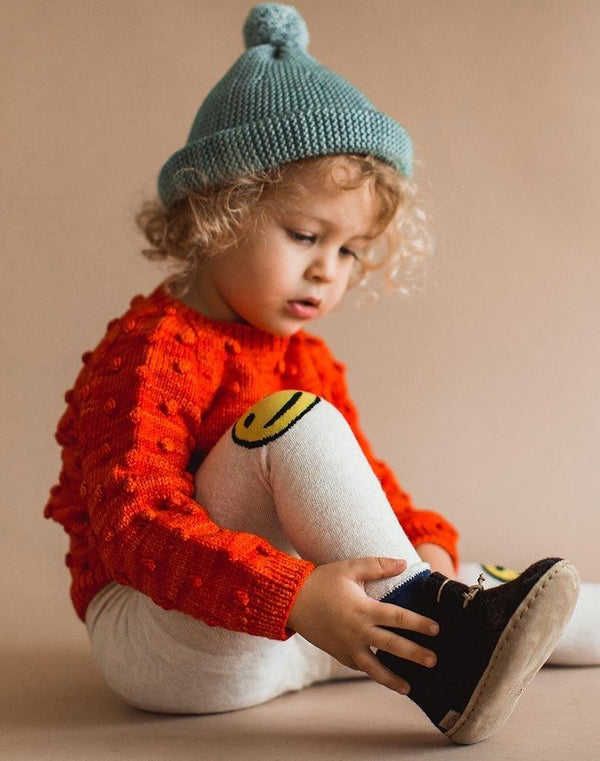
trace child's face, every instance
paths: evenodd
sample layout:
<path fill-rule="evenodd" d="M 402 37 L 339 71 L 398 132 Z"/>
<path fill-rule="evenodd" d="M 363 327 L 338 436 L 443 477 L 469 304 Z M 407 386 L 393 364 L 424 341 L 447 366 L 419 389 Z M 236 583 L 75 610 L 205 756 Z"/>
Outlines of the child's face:
<path fill-rule="evenodd" d="M 217 320 L 246 322 L 271 333 L 290 336 L 315 319 L 331 312 L 342 299 L 353 271 L 356 256 L 360 256 L 376 233 L 374 226 L 377 208 L 369 183 L 352 190 L 338 191 L 329 179 L 320 181 L 304 172 L 302 182 L 309 192 L 293 203 L 287 201 L 281 191 L 274 211 L 267 214 L 254 231 L 248 233 L 232 248 L 211 260 L 201 272 L 194 293 L 197 307 L 207 316 Z"/>

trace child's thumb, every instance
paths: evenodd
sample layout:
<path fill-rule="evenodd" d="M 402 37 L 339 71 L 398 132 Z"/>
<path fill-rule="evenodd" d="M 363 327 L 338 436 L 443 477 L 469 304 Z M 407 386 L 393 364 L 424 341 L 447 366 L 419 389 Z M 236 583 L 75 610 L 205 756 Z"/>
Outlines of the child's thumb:
<path fill-rule="evenodd" d="M 393 576 L 402 573 L 405 569 L 407 565 L 406 560 L 395 558 L 372 556 L 357 559 L 357 574 L 356 579 L 363 581 L 373 581 Z"/>

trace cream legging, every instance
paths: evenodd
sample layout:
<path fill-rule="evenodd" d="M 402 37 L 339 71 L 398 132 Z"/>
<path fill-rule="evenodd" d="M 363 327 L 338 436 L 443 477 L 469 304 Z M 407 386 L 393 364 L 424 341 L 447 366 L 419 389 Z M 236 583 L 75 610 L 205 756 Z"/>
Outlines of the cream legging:
<path fill-rule="evenodd" d="M 429 567 L 418 556 L 397 521 L 379 483 L 343 416 L 331 404 L 308 393 L 288 391 L 269 395 L 239 420 L 237 424 L 223 436 L 205 459 L 196 475 L 196 500 L 207 508 L 212 519 L 223 528 L 260 535 L 288 554 L 307 558 L 318 564 L 371 555 L 407 558 L 408 568 L 400 577 L 367 583 L 366 593 L 378 599 L 401 581 Z M 130 704 L 149 710 L 172 713 L 220 712 L 254 705 L 317 682 L 365 676 L 343 665 L 296 634 L 283 642 L 209 626 L 178 611 L 162 609 L 145 595 L 129 587 L 111 583 L 90 602 L 86 618 L 94 659 L 111 688 Z"/>
<path fill-rule="evenodd" d="M 332 405 L 308 393 L 288 391 L 270 395 L 249 411 L 216 443 L 196 474 L 196 500 L 207 508 L 212 519 L 223 528 L 261 535 L 285 553 L 306 558 L 318 564 L 373 555 L 406 558 L 409 567 L 401 576 L 366 584 L 365 593 L 378 599 L 400 582 L 429 567 L 421 561 L 394 516 L 385 495 L 344 418 Z M 94 659 L 110 686 L 130 704 L 149 710 L 171 713 L 198 713 L 219 712 L 251 706 L 317 682 L 365 676 L 343 665 L 296 634 L 284 642 L 213 627 L 175 610 L 166 611 L 136 589 L 111 583 L 90 602 L 86 618 Z M 600 663 L 600 585 L 584 585 L 575 615 L 549 662 L 553 663 L 591 665 Z M 510 570 L 464 562 L 457 573 L 460 580 L 471 585 L 483 571 L 487 587 L 511 578 Z"/>

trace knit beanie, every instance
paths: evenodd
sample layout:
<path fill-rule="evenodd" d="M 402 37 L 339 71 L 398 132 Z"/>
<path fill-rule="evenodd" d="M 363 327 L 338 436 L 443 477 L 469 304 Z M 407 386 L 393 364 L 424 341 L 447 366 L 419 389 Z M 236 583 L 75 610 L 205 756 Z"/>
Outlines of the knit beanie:
<path fill-rule="evenodd" d="M 172 155 L 161 168 L 158 181 L 159 194 L 166 207 L 170 206 L 196 188 L 214 185 L 228 178 L 270 168 L 302 158 L 344 153 L 370 154 L 395 167 L 402 174 L 410 178 L 412 171 L 412 142 L 404 127 L 377 110 L 364 94 L 339 75 L 324 66 L 308 53 L 309 34 L 302 16 L 293 6 L 276 3 L 262 3 L 252 8 L 243 26 L 245 51 L 205 98 L 198 111 L 185 146 Z"/>

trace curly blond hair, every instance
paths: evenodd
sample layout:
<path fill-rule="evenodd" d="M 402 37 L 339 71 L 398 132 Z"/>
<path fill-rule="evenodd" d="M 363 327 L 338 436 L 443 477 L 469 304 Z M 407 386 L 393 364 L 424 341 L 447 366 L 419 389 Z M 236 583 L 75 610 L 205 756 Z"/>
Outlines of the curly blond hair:
<path fill-rule="evenodd" d="M 142 254 L 152 261 L 163 261 L 175 271 L 164 281 L 174 296 L 181 297 L 189 290 L 199 269 L 209 258 L 225 252 L 241 235 L 258 226 L 265 215 L 276 212 L 278 195 L 285 192 L 287 200 L 300 197 L 306 192 L 302 184 L 302 172 L 310 171 L 322 180 L 328 177 L 340 191 L 357 188 L 370 181 L 377 204 L 377 236 L 356 262 L 349 288 L 358 285 L 361 293 L 360 303 L 376 300 L 380 295 L 370 285 L 371 274 L 381 269 L 384 288 L 407 298 L 422 292 L 434 248 L 429 216 L 422 207 L 415 184 L 384 162 L 370 155 L 336 154 L 289 162 L 268 170 L 225 179 L 217 186 L 210 187 L 201 173 L 198 179 L 199 188 L 167 209 L 159 199 L 146 200 L 135 216 L 136 225 L 144 234 L 151 247 L 142 249 Z M 340 166 L 350 170 L 343 179 L 333 171 Z"/>

